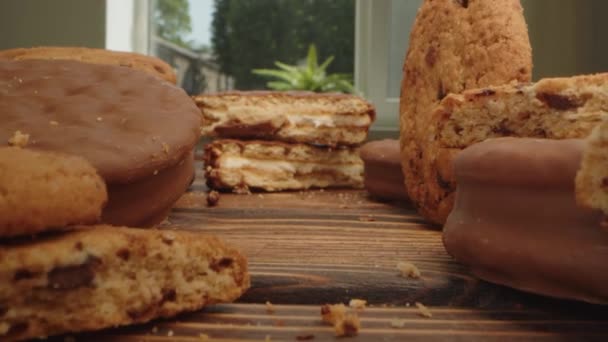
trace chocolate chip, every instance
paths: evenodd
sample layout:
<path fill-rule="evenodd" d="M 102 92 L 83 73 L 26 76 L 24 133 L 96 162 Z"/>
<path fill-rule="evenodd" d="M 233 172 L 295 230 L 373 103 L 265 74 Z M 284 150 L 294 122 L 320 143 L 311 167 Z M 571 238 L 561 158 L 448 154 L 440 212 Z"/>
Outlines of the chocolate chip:
<path fill-rule="evenodd" d="M 547 133 L 544 129 L 540 128 L 536 128 L 533 132 L 533 136 L 539 138 L 547 138 Z"/>
<path fill-rule="evenodd" d="M 229 267 L 233 264 L 234 260 L 232 258 L 224 257 L 218 261 L 214 261 L 210 264 L 210 268 L 215 272 L 219 272 L 225 268 Z"/>
<path fill-rule="evenodd" d="M 432 46 L 427 50 L 427 52 L 425 56 L 425 61 L 428 66 L 432 68 L 436 63 L 438 55 L 438 53 L 436 49 Z"/>
<path fill-rule="evenodd" d="M 50 271 L 48 275 L 48 287 L 57 290 L 68 290 L 92 285 L 95 275 L 95 269 L 101 264 L 101 260 L 93 256 L 89 256 L 85 263 L 78 265 L 61 267 L 57 267 Z"/>
<path fill-rule="evenodd" d="M 27 269 L 22 268 L 17 270 L 16 270 L 14 275 L 13 278 L 14 281 L 17 281 L 25 279 L 32 279 L 39 273 L 33 272 Z"/>
<path fill-rule="evenodd" d="M 4 316 L 8 311 L 8 307 L 4 305 L 0 304 L 0 317 Z"/>
<path fill-rule="evenodd" d="M 606 178 L 603 178 L 602 183 L 602 188 L 604 189 L 608 189 L 608 177 L 604 177 Z"/>
<path fill-rule="evenodd" d="M 210 191 L 207 196 L 207 205 L 210 207 L 216 206 L 219 202 L 220 198 L 220 194 L 217 191 L 213 190 L 214 191 Z"/>
<path fill-rule="evenodd" d="M 442 189 L 447 191 L 451 190 L 450 183 L 444 180 L 438 172 L 436 175 L 437 184 L 442 188 Z"/>
<path fill-rule="evenodd" d="M 506 126 L 506 120 L 507 119 L 503 120 L 496 126 L 492 128 L 492 132 L 499 135 L 504 136 L 508 136 L 512 134 L 514 132 L 507 127 Z"/>
<path fill-rule="evenodd" d="M 469 4 L 469 0 L 456 0 L 456 2 L 462 6 L 464 8 L 468 8 Z"/>
<path fill-rule="evenodd" d="M 167 302 L 174 302 L 176 299 L 176 293 L 175 289 L 163 289 L 162 292 L 162 303 Z"/>
<path fill-rule="evenodd" d="M 484 89 L 474 94 L 475 97 L 480 97 L 491 96 L 496 94 L 496 91 L 495 91 L 491 89 Z"/>
<path fill-rule="evenodd" d="M 129 317 L 134 321 L 143 321 L 147 320 L 147 318 L 153 315 L 156 310 L 155 310 L 158 306 L 158 305 L 154 303 L 145 306 L 143 307 L 144 308 L 127 310 L 126 312 Z"/>
<path fill-rule="evenodd" d="M 121 248 L 123 249 L 119 249 L 116 253 L 116 255 L 120 258 L 125 261 L 128 261 L 130 257 L 130 251 L 126 248 Z"/>
<path fill-rule="evenodd" d="M 326 305 L 321 306 L 321 315 L 326 315 L 331 313 L 331 309 L 329 305 L 328 304 L 324 304 Z"/>
<path fill-rule="evenodd" d="M 74 246 L 75 249 L 79 251 L 82 251 L 83 249 L 83 243 L 80 241 L 78 241 Z"/>
<path fill-rule="evenodd" d="M 584 103 L 580 103 L 577 99 L 567 97 L 562 95 L 550 93 L 538 93 L 536 98 L 544 103 L 549 107 L 558 110 L 568 110 L 580 107 Z"/>
<path fill-rule="evenodd" d="M 522 120 L 526 120 L 530 118 L 532 115 L 532 113 L 528 111 L 526 111 L 518 113 L 518 119 Z"/>
<path fill-rule="evenodd" d="M 438 101 L 444 100 L 442 99 L 445 98 L 447 94 L 445 90 L 442 82 L 441 81 L 438 88 L 437 97 Z"/>
<path fill-rule="evenodd" d="M 8 336 L 13 335 L 18 335 L 23 333 L 27 331 L 30 325 L 26 322 L 17 322 L 17 323 L 12 324 L 7 333 Z"/>
<path fill-rule="evenodd" d="M 458 135 L 460 135 L 464 129 L 463 127 L 459 125 L 455 125 L 453 129 L 454 129 L 454 132 Z"/>

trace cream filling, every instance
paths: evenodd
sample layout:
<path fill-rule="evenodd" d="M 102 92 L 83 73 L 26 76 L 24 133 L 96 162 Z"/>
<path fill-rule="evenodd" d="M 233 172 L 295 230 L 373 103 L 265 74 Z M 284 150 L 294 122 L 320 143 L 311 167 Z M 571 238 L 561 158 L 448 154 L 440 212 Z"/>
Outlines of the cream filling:
<path fill-rule="evenodd" d="M 320 115 L 298 114 L 289 114 L 287 117 L 287 121 L 292 125 L 313 125 L 315 128 L 322 127 L 353 126 L 358 127 L 366 127 L 372 122 L 368 115 L 359 116 L 349 115 L 342 116 L 332 115 Z"/>
<path fill-rule="evenodd" d="M 291 161 L 269 160 L 247 158 L 236 156 L 229 156 L 225 155 L 220 158 L 221 168 L 228 169 L 232 169 L 249 168 L 267 172 L 281 172 L 307 174 L 315 172 L 338 172 L 353 178 L 360 178 L 363 173 L 363 168 L 362 164 L 326 164 L 310 162 Z"/>

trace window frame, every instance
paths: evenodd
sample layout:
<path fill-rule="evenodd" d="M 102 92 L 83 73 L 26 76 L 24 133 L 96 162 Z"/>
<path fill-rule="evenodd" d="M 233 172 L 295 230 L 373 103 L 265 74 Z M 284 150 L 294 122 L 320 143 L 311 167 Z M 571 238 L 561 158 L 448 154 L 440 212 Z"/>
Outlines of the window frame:
<path fill-rule="evenodd" d="M 388 97 L 389 92 L 388 85 L 389 59 L 389 41 L 388 37 L 389 27 L 386 18 L 390 18 L 391 6 L 390 0 L 356 0 L 355 23 L 355 72 L 354 79 L 356 88 L 371 102 L 375 105 L 377 112 L 377 118 L 372 130 L 392 132 L 399 130 L 399 97 Z"/>

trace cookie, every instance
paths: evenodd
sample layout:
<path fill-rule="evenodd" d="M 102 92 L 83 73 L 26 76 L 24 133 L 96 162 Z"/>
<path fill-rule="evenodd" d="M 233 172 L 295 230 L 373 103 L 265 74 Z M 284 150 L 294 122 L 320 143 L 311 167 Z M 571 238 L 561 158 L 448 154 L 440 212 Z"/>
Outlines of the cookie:
<path fill-rule="evenodd" d="M 581 204 L 585 206 L 603 211 L 604 214 L 608 219 L 608 118 L 603 123 L 597 126 L 587 140 L 582 162 L 581 168 L 577 174 L 576 183 L 576 191 L 577 201 Z"/>
<path fill-rule="evenodd" d="M 0 340 L 37 338 L 70 332 L 86 331 L 144 322 L 161 317 L 171 317 L 181 312 L 197 310 L 209 304 L 234 301 L 249 287 L 250 281 L 246 260 L 240 253 L 217 238 L 194 232 L 174 230 L 154 230 L 98 226 L 69 232 L 52 234 L 36 240 L 22 240 L 0 245 Z"/>
<path fill-rule="evenodd" d="M 318 147 L 302 144 L 293 144 L 271 141 L 244 141 L 221 139 L 206 145 L 204 159 L 206 179 L 210 188 L 240 192 L 250 190 L 278 191 L 285 190 L 302 190 L 312 188 L 345 187 L 359 188 L 363 187 L 363 177 L 364 171 L 363 162 L 359 156 L 358 150 L 346 148 L 336 149 Z"/>
<path fill-rule="evenodd" d="M 608 303 L 608 266 L 605 261 L 608 257 L 608 235 L 605 230 L 600 229 L 602 214 L 600 210 L 594 210 L 578 205 L 575 198 L 575 177 L 580 167 L 585 146 L 584 139 L 548 139 L 504 137 L 489 139 L 464 149 L 457 157 L 454 166 L 458 186 L 455 205 L 443 229 L 443 242 L 448 253 L 471 270 L 474 275 L 484 280 L 544 295 L 604 304 Z"/>
<path fill-rule="evenodd" d="M 361 144 L 367 137 L 368 131 L 375 118 L 375 109 L 370 103 L 360 97 L 348 94 L 330 93 L 318 93 L 298 91 L 289 92 L 271 91 L 234 91 L 221 93 L 200 95 L 194 98 L 201 111 L 203 120 L 202 127 L 202 135 L 239 139 L 258 139 L 332 146 L 355 145 Z"/>
<path fill-rule="evenodd" d="M 608 116 L 608 95 L 608 74 L 598 74 L 561 78 L 547 78 L 532 84 L 505 85 L 468 90 L 460 94 L 449 94 L 434 111 L 432 121 L 436 123 L 433 129 L 432 144 L 439 147 L 435 158 L 429 158 L 436 171 L 435 176 L 442 188 L 438 197 L 437 223 L 443 223 L 452 208 L 456 184 L 452 172 L 454 155 L 462 149 L 490 138 L 510 136 L 519 137 L 557 139 L 574 139 L 587 137 L 595 126 Z"/>
<path fill-rule="evenodd" d="M 1 147 L 0 152 L 0 238 L 22 235 L 28 235 L 53 230 L 62 229 L 66 226 L 76 224 L 90 224 L 99 221 L 103 207 L 107 199 L 107 194 L 105 184 L 94 168 L 84 158 L 48 152 L 40 152 L 14 147 Z"/>
<path fill-rule="evenodd" d="M 441 216 L 437 211 L 444 192 L 436 174 L 436 167 L 432 162 L 438 153 L 437 148 L 429 143 L 430 129 L 436 124 L 431 120 L 433 108 L 449 93 L 459 93 L 466 89 L 504 84 L 512 81 L 525 82 L 530 80 L 532 63 L 530 45 L 520 0 L 507 0 L 499 2 L 491 0 L 461 1 L 451 0 L 425 0 L 420 9 L 410 35 L 410 45 L 405 59 L 400 101 L 401 144 L 402 162 L 407 190 L 410 198 L 424 217 L 435 223 L 441 223 Z"/>
<path fill-rule="evenodd" d="M 0 111 L 3 115 L 0 124 L 0 141 L 8 142 L 17 131 L 28 136 L 27 149 L 61 152 L 83 157 L 93 165 L 108 186 L 108 204 L 102 214 L 103 222 L 118 225 L 143 226 L 161 222 L 162 218 L 150 221 L 150 217 L 161 217 L 187 188 L 193 176 L 193 150 L 200 137 L 200 113 L 190 97 L 181 89 L 166 82 L 157 82 L 154 76 L 127 68 L 62 60 L 29 60 L 16 61 L 0 60 Z"/>
<path fill-rule="evenodd" d="M 386 200 L 408 200 L 407 192 L 403 186 L 404 180 L 401 164 L 401 160 L 398 140 L 390 139 L 375 141 L 368 142 L 360 148 L 360 155 L 364 163 L 365 171 L 365 189 L 375 198 Z"/>
<path fill-rule="evenodd" d="M 159 78 L 174 84 L 176 83 L 176 75 L 172 67 L 163 61 L 157 58 L 136 53 L 123 52 L 100 49 L 77 47 L 35 47 L 33 48 L 19 48 L 0 51 L 0 59 L 15 60 L 39 59 L 46 60 L 73 60 L 87 63 L 115 65 L 134 69 L 146 72 Z"/>

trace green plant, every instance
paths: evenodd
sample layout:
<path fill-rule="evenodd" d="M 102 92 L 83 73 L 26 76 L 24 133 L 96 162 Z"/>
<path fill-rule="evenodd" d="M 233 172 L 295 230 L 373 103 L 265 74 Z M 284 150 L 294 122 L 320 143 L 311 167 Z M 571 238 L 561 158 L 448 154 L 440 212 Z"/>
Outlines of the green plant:
<path fill-rule="evenodd" d="M 289 65 L 278 61 L 274 62 L 278 69 L 254 69 L 252 72 L 257 75 L 278 79 L 267 83 L 267 87 L 271 89 L 284 91 L 289 90 L 305 90 L 317 92 L 333 92 L 356 93 L 351 81 L 352 76 L 348 74 L 342 74 L 338 73 L 328 74 L 326 72 L 327 67 L 332 63 L 334 56 L 329 56 L 320 66 L 318 63 L 316 46 L 312 43 L 309 47 L 307 57 L 305 63 L 298 65 Z"/>

